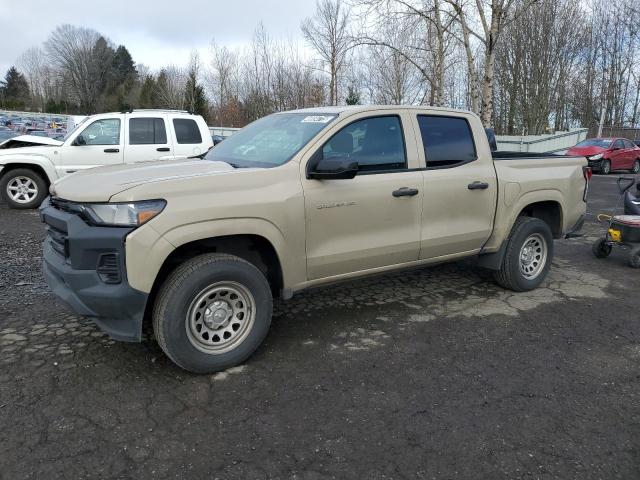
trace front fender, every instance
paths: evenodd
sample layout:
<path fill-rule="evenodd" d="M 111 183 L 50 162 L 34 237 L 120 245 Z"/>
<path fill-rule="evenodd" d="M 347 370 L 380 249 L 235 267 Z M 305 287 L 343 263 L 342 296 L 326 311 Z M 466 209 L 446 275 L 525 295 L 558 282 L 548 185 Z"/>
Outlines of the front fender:
<path fill-rule="evenodd" d="M 59 178 L 57 174 L 55 166 L 51 159 L 46 155 L 38 153 L 11 153 L 0 155 L 0 170 L 4 170 L 13 165 L 23 165 L 27 166 L 31 165 L 39 167 L 45 172 L 48 181 L 52 183 Z"/>
<path fill-rule="evenodd" d="M 306 278 L 306 262 L 304 256 L 304 241 L 300 242 L 303 249 L 299 252 L 293 248 L 289 248 L 282 232 L 272 223 L 262 218 L 230 218 L 199 222 L 182 225 L 168 231 L 162 237 L 152 228 L 152 223 L 131 233 L 127 238 L 126 247 L 126 263 L 128 280 L 132 287 L 144 292 L 150 292 L 161 267 L 173 250 L 190 242 L 212 238 L 237 235 L 256 235 L 264 238 L 271 243 L 279 259 L 282 270 L 284 288 L 304 282 Z"/>

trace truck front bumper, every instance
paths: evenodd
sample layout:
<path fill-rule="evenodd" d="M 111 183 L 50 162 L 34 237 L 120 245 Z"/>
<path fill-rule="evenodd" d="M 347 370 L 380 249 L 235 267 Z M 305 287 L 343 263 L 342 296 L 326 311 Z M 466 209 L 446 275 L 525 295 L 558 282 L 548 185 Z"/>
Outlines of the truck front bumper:
<path fill-rule="evenodd" d="M 47 225 L 48 234 L 44 242 L 43 261 L 43 271 L 46 282 L 54 293 L 77 313 L 90 318 L 113 339 L 123 341 L 142 341 L 142 325 L 148 294 L 134 289 L 127 283 L 124 258 L 125 252 L 124 246 L 126 237 L 132 229 L 111 227 L 97 227 L 89 225 L 77 215 L 52 206 L 50 200 L 46 198 L 40 209 L 42 221 Z"/>

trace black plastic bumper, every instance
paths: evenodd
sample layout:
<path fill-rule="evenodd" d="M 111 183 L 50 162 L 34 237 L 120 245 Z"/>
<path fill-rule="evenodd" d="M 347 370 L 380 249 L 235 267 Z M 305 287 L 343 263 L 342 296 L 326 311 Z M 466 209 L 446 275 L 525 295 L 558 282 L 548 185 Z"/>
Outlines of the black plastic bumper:
<path fill-rule="evenodd" d="M 90 226 L 76 214 L 53 207 L 47 198 L 40 208 L 41 219 L 47 225 L 48 235 L 44 242 L 43 263 L 43 270 L 45 278 L 52 291 L 78 314 L 89 317 L 104 331 L 117 341 L 140 341 L 142 336 L 142 323 L 148 295 L 129 286 L 126 279 L 124 241 L 131 228 L 101 227 Z M 120 275 L 119 283 L 108 283 L 98 273 L 97 268 L 100 257 L 107 254 L 116 259 Z"/>

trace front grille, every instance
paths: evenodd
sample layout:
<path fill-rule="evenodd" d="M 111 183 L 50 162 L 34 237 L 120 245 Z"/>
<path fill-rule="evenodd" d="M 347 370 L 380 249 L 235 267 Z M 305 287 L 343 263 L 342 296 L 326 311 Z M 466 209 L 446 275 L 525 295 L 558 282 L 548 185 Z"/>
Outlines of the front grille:
<path fill-rule="evenodd" d="M 99 256 L 96 270 L 100 278 L 104 283 L 111 284 L 116 284 L 121 282 L 121 277 L 117 253 L 106 253 Z"/>

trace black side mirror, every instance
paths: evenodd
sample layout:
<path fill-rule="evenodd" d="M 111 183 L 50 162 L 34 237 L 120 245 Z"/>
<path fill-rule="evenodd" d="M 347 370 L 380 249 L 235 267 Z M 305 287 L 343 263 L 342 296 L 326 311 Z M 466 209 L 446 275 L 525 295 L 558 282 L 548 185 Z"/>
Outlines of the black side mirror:
<path fill-rule="evenodd" d="M 83 134 L 79 134 L 75 139 L 74 138 L 73 145 L 76 146 L 86 145 L 86 141 L 82 135 Z"/>
<path fill-rule="evenodd" d="M 321 158 L 314 167 L 309 170 L 307 174 L 307 179 L 316 179 L 320 180 L 327 179 L 352 179 L 358 174 L 358 162 L 348 158 L 340 157 L 335 157 L 333 158 Z"/>

